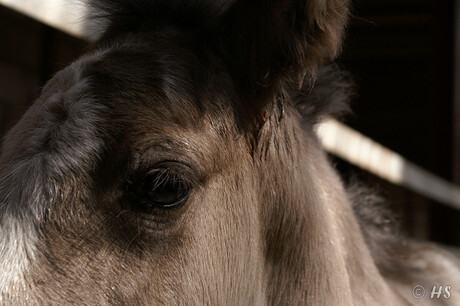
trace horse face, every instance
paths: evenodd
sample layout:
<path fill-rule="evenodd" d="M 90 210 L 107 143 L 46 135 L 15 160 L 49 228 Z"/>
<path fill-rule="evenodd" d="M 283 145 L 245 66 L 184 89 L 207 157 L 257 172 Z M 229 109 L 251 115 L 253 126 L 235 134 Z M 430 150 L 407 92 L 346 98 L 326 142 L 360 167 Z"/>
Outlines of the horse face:
<path fill-rule="evenodd" d="M 127 20 L 116 10 L 107 32 L 94 50 L 57 74 L 44 88 L 41 96 L 5 139 L 0 160 L 0 223 L 2 234 L 0 241 L 0 278 L 1 298 L 8 303 L 29 301 L 33 303 L 93 303 L 224 304 L 262 303 L 272 299 L 275 292 L 299 291 L 293 302 L 305 299 L 301 279 L 305 271 L 305 251 L 297 250 L 298 239 L 305 233 L 304 215 L 296 216 L 294 207 L 285 208 L 278 205 L 296 194 L 295 204 L 299 204 L 305 191 L 293 183 L 299 178 L 292 171 L 301 165 L 300 159 L 295 157 L 299 144 L 297 115 L 287 102 L 283 84 L 288 79 L 314 72 L 318 64 L 329 59 L 337 52 L 340 34 L 346 18 L 346 6 L 343 1 L 318 1 L 318 6 L 295 0 L 282 5 L 270 2 L 253 24 L 247 14 L 260 7 L 258 1 L 249 4 L 235 1 L 224 11 L 220 10 L 207 22 L 176 27 L 172 23 L 136 25 L 135 16 Z M 308 29 L 312 43 L 304 41 L 304 29 Z M 165 16 L 170 16 L 182 6 L 172 6 Z M 294 17 L 300 14 L 309 15 L 310 19 Z M 330 24 L 323 17 L 332 15 Z M 282 269 L 290 276 L 279 276 Z M 125 3 L 127 12 L 134 9 Z M 169 9 L 164 3 L 158 7 Z"/>
<path fill-rule="evenodd" d="M 211 301 L 247 300 L 255 299 L 260 290 L 248 290 L 261 279 L 261 233 L 257 215 L 258 201 L 250 152 L 236 126 L 232 113 L 225 109 L 226 102 L 220 91 L 228 89 L 224 79 L 217 88 L 211 88 L 201 97 L 181 85 L 194 78 L 192 70 L 183 65 L 166 61 L 154 48 L 143 54 L 142 47 L 126 44 L 124 49 L 109 47 L 84 57 L 56 75 L 48 84 L 40 97 L 6 139 L 2 159 L 2 231 L 10 234 L 1 242 L 8 261 L 2 261 L 2 286 L 6 299 L 27 293 L 32 301 L 113 302 L 154 301 L 162 304 L 172 301 L 190 301 L 190 297 L 207 298 Z M 191 59 L 194 55 L 181 49 L 181 57 Z M 210 73 L 199 67 L 203 77 Z M 11 260 L 20 251 L 23 257 Z M 231 288 L 226 287 L 229 280 L 233 283 Z M 28 237 L 18 241 L 18 235 Z M 247 268 L 254 272 L 248 277 Z"/>

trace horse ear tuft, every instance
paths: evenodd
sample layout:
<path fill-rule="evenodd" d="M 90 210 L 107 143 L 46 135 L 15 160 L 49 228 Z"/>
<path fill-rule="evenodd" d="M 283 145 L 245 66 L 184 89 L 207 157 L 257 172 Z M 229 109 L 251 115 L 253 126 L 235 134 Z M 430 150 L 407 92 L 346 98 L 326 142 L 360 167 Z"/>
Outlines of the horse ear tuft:
<path fill-rule="evenodd" d="M 314 86 L 309 86 L 304 90 L 298 91 L 291 93 L 291 101 L 301 115 L 305 126 L 311 127 L 327 118 L 336 118 L 351 113 L 349 102 L 353 96 L 355 90 L 353 80 L 349 73 L 342 71 L 332 64 L 323 67 L 319 69 Z"/>
<path fill-rule="evenodd" d="M 349 0 L 287 0 L 283 1 L 273 0 L 237 0 L 224 14 L 222 20 L 222 49 L 228 68 L 239 88 L 240 94 L 253 100 L 265 95 L 268 89 L 276 88 L 280 81 L 285 81 L 300 89 L 305 79 L 313 79 L 319 67 L 333 60 L 340 52 L 343 33 L 347 23 Z"/>

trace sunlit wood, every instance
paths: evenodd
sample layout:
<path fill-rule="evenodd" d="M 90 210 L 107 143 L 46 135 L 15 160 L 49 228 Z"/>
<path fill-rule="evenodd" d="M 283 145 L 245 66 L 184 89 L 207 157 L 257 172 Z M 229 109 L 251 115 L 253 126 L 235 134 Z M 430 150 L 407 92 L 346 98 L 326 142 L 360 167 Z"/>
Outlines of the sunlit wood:
<path fill-rule="evenodd" d="M 86 8 L 77 1 L 59 0 L 0 0 L 0 4 L 18 11 L 43 23 L 75 36 L 82 38 L 88 38 L 89 35 L 85 25 L 84 19 L 86 12 Z"/>
<path fill-rule="evenodd" d="M 423 195 L 460 210 L 460 187 L 432 174 L 407 160 L 400 155 L 388 149 L 369 138 L 335 120 L 330 119 L 318 126 L 317 132 L 324 146 L 328 151 L 344 160 L 395 184 L 402 185 Z"/>

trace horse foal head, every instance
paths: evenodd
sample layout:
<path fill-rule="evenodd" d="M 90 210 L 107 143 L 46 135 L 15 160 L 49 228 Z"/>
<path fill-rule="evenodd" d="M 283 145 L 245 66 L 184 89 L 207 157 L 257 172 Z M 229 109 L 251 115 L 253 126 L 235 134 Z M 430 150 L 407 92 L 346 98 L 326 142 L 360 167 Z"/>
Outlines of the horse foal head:
<path fill-rule="evenodd" d="M 327 304 L 368 302 L 383 296 L 396 300 L 382 280 L 365 244 L 341 183 L 329 164 L 314 134 L 314 125 L 323 112 L 341 107 L 309 98 L 308 93 L 321 75 L 331 76 L 334 72 L 325 67 L 339 52 L 348 13 L 348 0 L 230 1 L 145 1 L 89 1 L 93 17 L 103 20 L 105 30 L 90 52 L 60 72 L 45 86 L 40 97 L 5 138 L 0 159 L 0 301 L 10 304 L 22 303 L 143 304 L 279 304 L 318 303 Z M 363 275 L 364 271 L 375 278 L 375 282 L 359 282 L 355 275 Z M 355 296 L 356 288 L 374 293 Z M 303 119 L 295 106 L 300 103 Z"/>

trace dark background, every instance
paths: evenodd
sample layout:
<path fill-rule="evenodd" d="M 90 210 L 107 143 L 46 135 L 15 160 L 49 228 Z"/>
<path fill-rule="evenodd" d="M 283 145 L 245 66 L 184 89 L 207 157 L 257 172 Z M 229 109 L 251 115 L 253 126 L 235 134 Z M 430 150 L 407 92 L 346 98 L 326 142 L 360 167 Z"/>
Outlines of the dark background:
<path fill-rule="evenodd" d="M 340 62 L 342 67 L 351 72 L 355 78 L 358 94 L 353 101 L 352 107 L 354 114 L 346 119 L 347 124 L 426 169 L 447 180 L 459 183 L 458 161 L 460 157 L 458 150 L 460 139 L 454 139 L 454 130 L 460 118 L 455 118 L 454 113 L 455 98 L 455 67 L 454 63 L 455 47 L 455 1 L 439 0 L 355 0 L 351 24 Z M 367 173 L 360 171 L 345 163 L 338 161 L 338 167 L 345 176 L 353 173 L 374 187 L 389 200 L 397 214 L 401 218 L 405 231 L 415 237 L 460 246 L 460 233 L 459 229 L 460 211 L 452 209 L 400 187 L 387 183 Z"/>
<path fill-rule="evenodd" d="M 357 91 L 352 107 L 354 114 L 345 119 L 347 124 L 422 167 L 450 181 L 460 184 L 460 139 L 455 139 L 454 130 L 459 128 L 459 115 L 454 114 L 455 105 L 460 106 L 454 84 L 458 76 L 455 72 L 455 11 L 454 0 L 354 0 L 351 22 L 339 65 L 354 75 Z M 0 111 L 0 135 L 4 134 L 21 116 L 30 104 L 38 97 L 41 87 L 56 72 L 85 52 L 85 42 L 58 31 L 20 14 L 0 6 Z M 413 237 L 440 242 L 447 245 L 460 246 L 460 212 L 412 192 L 408 189 L 390 184 L 341 160 L 331 157 L 346 182 L 351 175 L 365 182 L 386 198 L 401 221 L 404 231 Z"/>

